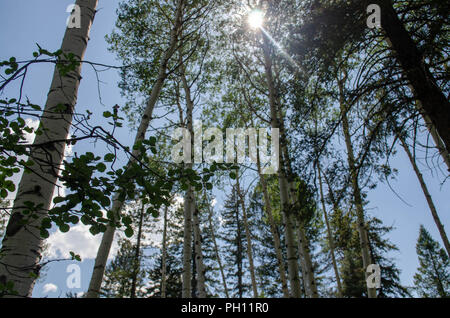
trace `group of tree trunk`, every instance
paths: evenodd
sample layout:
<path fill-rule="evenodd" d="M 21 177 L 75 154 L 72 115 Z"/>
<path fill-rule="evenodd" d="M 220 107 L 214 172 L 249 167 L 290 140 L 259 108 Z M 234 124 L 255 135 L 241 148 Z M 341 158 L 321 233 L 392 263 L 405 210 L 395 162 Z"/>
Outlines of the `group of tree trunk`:
<path fill-rule="evenodd" d="M 243 1 L 130 0 L 119 4 L 116 28 L 106 39 L 123 64 L 120 87 L 127 104 L 122 107 L 136 133 L 133 144 L 128 145 L 128 162 L 123 166 L 124 175 L 139 166 L 148 167 L 149 181 L 135 183 L 143 195 L 134 199 L 118 186 L 113 192 L 95 262 L 86 297 L 198 297 L 290 297 L 294 298 L 343 297 L 401 297 L 416 294 L 423 297 L 448 297 L 450 293 L 450 246 L 445 228 L 419 166 L 416 154 L 429 134 L 434 144 L 425 146 L 427 153 L 434 151 L 439 157 L 439 169 L 447 180 L 450 170 L 450 108 L 448 85 L 448 4 L 438 0 L 304 1 Z M 23 173 L 4 233 L 0 253 L 0 296 L 30 297 L 42 266 L 43 226 L 52 211 L 57 182 L 63 175 L 67 181 L 63 160 L 76 105 L 82 63 L 62 75 L 60 65 L 68 62 L 61 58 L 56 66 L 40 125 L 29 154 L 35 168 Z M 368 214 L 367 193 L 376 186 L 375 176 L 388 180 L 396 175 L 388 162 L 397 147 L 404 150 L 422 189 L 445 250 L 421 227 L 417 247 L 420 268 L 414 278 L 415 290 L 401 286 L 398 266 L 386 255 L 398 248 L 385 237 L 393 229 L 382 224 L 381 217 Z M 264 174 L 261 139 L 252 163 L 240 162 L 234 165 L 193 161 L 202 155 L 203 140 L 194 120 L 222 129 L 271 127 L 272 140 L 279 136 L 279 149 L 272 149 L 279 167 L 276 175 Z M 62 54 L 83 61 L 98 0 L 77 0 L 81 13 L 81 28 L 67 28 L 61 47 Z M 169 162 L 173 145 L 168 130 L 183 128 L 190 147 L 181 163 Z M 380 9 L 381 28 L 369 29 L 366 25 L 368 4 L 377 4 Z M 381 285 L 378 289 L 367 283 L 371 263 L 381 266 Z M 248 26 L 248 16 L 255 9 L 264 11 L 264 26 L 254 29 Z M 174 180 L 163 199 L 154 196 L 168 178 Z M 108 263 L 113 242 L 119 236 L 119 253 Z M 134 229 L 134 235 L 122 236 L 121 223 Z M 141 145 L 151 144 L 151 152 Z M 35 207 L 30 218 L 30 202 Z"/>

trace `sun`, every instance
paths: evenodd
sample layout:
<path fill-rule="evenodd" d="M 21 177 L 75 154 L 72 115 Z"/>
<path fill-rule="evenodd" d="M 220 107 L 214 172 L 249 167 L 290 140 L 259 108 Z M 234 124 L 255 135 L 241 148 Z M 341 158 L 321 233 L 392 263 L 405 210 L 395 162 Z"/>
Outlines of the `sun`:
<path fill-rule="evenodd" d="M 264 13 L 259 10 L 253 10 L 249 15 L 248 22 L 251 28 L 257 29 L 262 27 L 264 19 Z"/>

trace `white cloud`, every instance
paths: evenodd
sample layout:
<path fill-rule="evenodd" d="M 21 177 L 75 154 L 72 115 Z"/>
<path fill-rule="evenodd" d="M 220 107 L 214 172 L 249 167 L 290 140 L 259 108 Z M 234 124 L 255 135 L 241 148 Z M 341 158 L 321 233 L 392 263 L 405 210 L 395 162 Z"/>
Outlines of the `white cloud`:
<path fill-rule="evenodd" d="M 44 293 L 55 292 L 59 289 L 58 288 L 56 285 L 51 283 L 48 283 L 44 285 L 43 290 Z"/>
<path fill-rule="evenodd" d="M 217 202 L 216 198 L 212 198 L 214 199 L 211 201 L 211 206 L 214 207 L 217 203 Z"/>
<path fill-rule="evenodd" d="M 84 292 L 80 292 L 76 294 L 78 298 L 80 298 L 84 296 Z"/>
<path fill-rule="evenodd" d="M 101 241 L 102 235 L 100 234 L 94 236 L 89 231 L 89 227 L 83 224 L 78 224 L 70 228 L 70 232 L 63 233 L 58 230 L 52 234 L 50 236 L 47 240 L 49 246 L 46 256 L 51 259 L 58 258 L 70 258 L 70 251 L 80 255 L 82 259 L 95 259 Z M 111 259 L 116 255 L 118 247 L 117 244 L 117 234 L 113 243 L 109 257 Z"/>

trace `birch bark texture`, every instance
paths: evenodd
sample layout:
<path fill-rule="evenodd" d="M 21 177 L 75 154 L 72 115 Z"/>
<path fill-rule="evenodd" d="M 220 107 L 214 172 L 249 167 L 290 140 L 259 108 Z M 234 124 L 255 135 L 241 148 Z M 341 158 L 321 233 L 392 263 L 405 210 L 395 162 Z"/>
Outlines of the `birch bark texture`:
<path fill-rule="evenodd" d="M 342 127 L 346 146 L 349 169 L 353 192 L 353 198 L 356 209 L 357 221 L 357 226 L 359 234 L 364 271 L 367 279 L 369 275 L 366 270 L 368 266 L 372 264 L 372 260 L 370 250 L 367 225 L 365 221 L 365 215 L 362 197 L 358 179 L 358 175 L 350 131 L 348 116 L 348 110 L 345 103 L 344 90 L 344 80 L 338 79 L 340 106 L 342 121 Z M 367 287 L 368 298 L 377 298 L 377 293 L 376 289 Z"/>
<path fill-rule="evenodd" d="M 168 47 L 163 54 L 159 67 L 157 79 L 153 87 L 140 123 L 138 129 L 133 146 L 144 140 L 147 131 L 152 118 L 154 109 L 159 97 L 167 76 L 168 63 L 177 49 L 178 37 L 182 22 L 184 4 L 184 0 L 179 0 L 177 4 L 173 26 L 170 33 L 170 42 Z M 100 290 L 107 261 L 114 238 L 115 231 L 115 227 L 109 225 L 102 237 L 102 240 L 97 253 L 93 273 L 91 278 L 89 287 L 86 298 L 96 298 L 100 296 Z M 113 200 L 113 204 L 111 210 L 116 219 L 118 219 L 123 208 L 124 202 L 119 199 L 119 193 L 115 193 Z M 132 166 L 136 159 L 140 154 L 140 150 L 133 147 L 132 156 L 127 164 L 127 168 Z"/>
<path fill-rule="evenodd" d="M 274 241 L 274 247 L 277 259 L 278 267 L 283 294 L 284 298 L 289 298 L 289 291 L 286 276 L 285 266 L 281 246 L 280 235 L 277 228 L 274 220 L 270 198 L 267 187 L 267 183 L 264 176 L 260 173 L 261 169 L 258 163 L 258 168 L 260 180 L 263 192 L 265 209 L 267 214 L 270 225 L 271 231 Z"/>
<path fill-rule="evenodd" d="M 167 258 L 167 234 L 168 212 L 168 207 L 166 206 L 164 210 L 163 228 L 162 245 L 162 258 L 161 279 L 161 298 L 166 298 L 166 278 L 167 266 L 166 262 Z"/>
<path fill-rule="evenodd" d="M 301 298 L 301 292 L 298 262 L 298 254 L 296 249 L 295 236 L 295 220 L 291 210 L 288 187 L 288 182 L 286 176 L 285 166 L 282 160 L 281 152 L 278 155 L 280 162 L 280 170 L 278 174 L 280 193 L 280 197 L 285 225 L 285 235 L 287 252 L 288 272 L 290 287 L 290 296 L 294 298 Z M 268 87 L 271 119 L 271 126 L 274 130 L 280 128 L 276 103 L 276 96 L 273 78 L 272 61 L 270 55 L 270 50 L 269 39 L 262 33 L 263 41 L 263 49 L 265 68 L 265 74 Z"/>
<path fill-rule="evenodd" d="M 316 165 L 317 166 L 318 178 L 319 184 L 320 198 L 324 215 L 324 218 L 327 231 L 328 242 L 334 271 L 337 285 L 337 296 L 342 298 L 342 286 L 338 267 L 335 254 L 335 247 L 334 238 L 330 224 L 326 207 L 324 194 L 323 190 L 322 173 L 319 161 Z"/>
<path fill-rule="evenodd" d="M 2 244 L 0 264 L 0 283 L 13 282 L 18 297 L 30 297 L 36 278 L 39 274 L 43 240 L 40 235 L 40 226 L 42 221 L 48 214 L 59 174 L 58 172 L 64 156 L 65 143 L 51 141 L 67 139 L 71 125 L 76 104 L 81 77 L 81 63 L 77 68 L 62 77 L 56 67 L 55 68 L 44 111 L 45 116 L 41 117 L 39 129 L 43 129 L 43 134 L 35 136 L 34 144 L 43 144 L 47 146 L 33 147 L 31 156 L 35 164 L 33 173 L 24 173 L 19 184 L 11 215 Z M 67 28 L 61 46 L 62 52 L 66 54 L 73 53 L 78 60 L 83 61 L 89 39 L 89 34 L 96 12 L 98 0 L 78 0 L 74 3 L 80 7 L 80 28 Z M 42 206 L 35 212 L 37 217 L 26 224 L 21 223 L 25 218 L 22 212 L 27 201 L 32 202 L 36 206 Z M 59 105 L 64 105 L 65 109 L 62 113 L 59 109 Z"/>
<path fill-rule="evenodd" d="M 305 226 L 303 220 L 301 220 L 299 216 L 301 207 L 299 203 L 295 181 L 295 176 L 291 167 L 291 161 L 288 150 L 287 142 L 287 137 L 285 129 L 284 118 L 280 105 L 281 104 L 278 98 L 278 116 L 280 131 L 280 145 L 282 153 L 282 161 L 284 164 L 288 182 L 289 196 L 290 205 L 293 213 L 297 212 L 296 225 L 297 223 L 298 245 L 298 250 L 299 260 L 302 270 L 303 276 L 303 280 L 305 283 L 305 290 L 307 297 L 314 298 L 318 298 L 318 293 L 314 275 L 314 273 L 309 245 L 306 235 Z"/>
<path fill-rule="evenodd" d="M 194 237 L 195 263 L 197 275 L 197 282 L 198 298 L 206 298 L 205 273 L 205 269 L 203 261 L 201 230 L 200 225 L 199 212 L 196 202 L 194 190 L 190 184 L 185 197 L 185 234 L 184 238 L 187 242 L 185 240 L 184 248 L 188 248 L 183 253 L 184 266 L 191 267 L 186 263 L 187 257 L 191 255 L 190 251 L 191 247 L 191 237 L 190 232 L 193 231 Z M 184 90 L 187 109 L 186 115 L 187 119 L 187 128 L 191 137 L 191 147 L 193 146 L 194 138 L 193 115 L 194 107 L 194 103 L 192 99 L 190 86 L 186 77 L 186 70 L 182 60 L 182 54 L 180 54 L 180 72 Z M 191 277 L 188 276 L 186 271 L 186 275 L 183 275 L 183 286 L 185 286 L 187 280 L 191 281 Z M 187 291 L 187 285 L 183 290 L 187 297 L 190 297 L 191 291 Z M 192 163 L 185 164 L 186 169 L 192 169 Z M 192 217 L 192 221 L 188 220 Z M 189 249 L 187 246 L 189 242 Z"/>

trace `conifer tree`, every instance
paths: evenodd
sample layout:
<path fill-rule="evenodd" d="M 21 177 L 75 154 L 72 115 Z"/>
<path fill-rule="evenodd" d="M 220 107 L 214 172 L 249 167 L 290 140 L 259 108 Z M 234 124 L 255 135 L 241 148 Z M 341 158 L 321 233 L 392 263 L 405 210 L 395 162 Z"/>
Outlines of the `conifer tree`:
<path fill-rule="evenodd" d="M 105 278 L 103 281 L 101 292 L 102 296 L 108 298 L 132 298 L 132 291 L 133 279 L 135 271 L 135 252 L 136 246 L 129 239 L 119 239 L 119 248 L 118 253 L 105 269 Z M 145 281 L 145 272 L 141 271 L 137 272 L 136 291 L 136 297 L 143 297 L 145 294 L 143 289 Z"/>
<path fill-rule="evenodd" d="M 421 224 L 416 249 L 419 260 L 419 267 L 416 274 L 414 276 L 415 289 L 421 297 L 430 298 L 446 298 L 450 297 L 450 264 L 449 259 L 444 249 L 440 247 L 439 243 L 434 240 L 422 224 Z"/>
<path fill-rule="evenodd" d="M 246 240 L 244 223 L 242 219 L 241 212 L 239 208 L 239 199 L 235 187 L 233 187 L 231 193 L 225 202 L 221 217 L 222 217 L 222 229 L 221 238 L 224 243 L 226 252 L 224 259 L 227 276 L 227 281 L 229 289 L 230 297 L 237 298 L 249 297 L 248 293 L 250 290 L 249 278 L 247 274 L 245 258 L 246 244 Z"/>
<path fill-rule="evenodd" d="M 358 298 L 363 297 L 367 297 L 367 287 L 365 275 L 362 265 L 362 260 L 360 256 L 360 243 L 358 235 L 355 212 L 344 213 L 340 208 L 337 212 L 333 214 L 332 223 L 336 230 L 335 237 L 336 248 L 339 256 L 339 268 L 342 275 L 342 279 L 343 297 Z M 398 248 L 384 237 L 394 229 L 388 226 L 384 226 L 380 220 L 374 217 L 368 218 L 368 236 L 370 253 L 374 263 L 379 265 L 381 269 L 381 288 L 377 290 L 377 297 L 404 297 L 410 295 L 407 289 L 400 284 L 400 271 L 392 259 L 386 256 L 386 253 L 399 250 Z"/>

